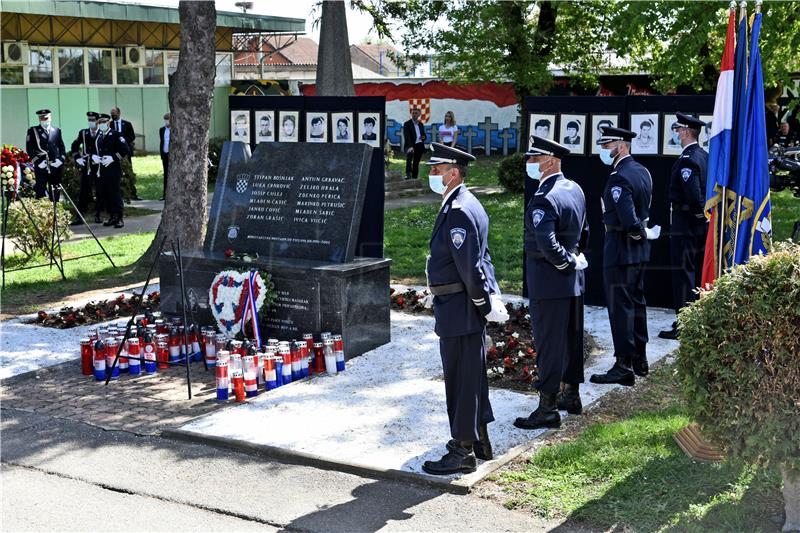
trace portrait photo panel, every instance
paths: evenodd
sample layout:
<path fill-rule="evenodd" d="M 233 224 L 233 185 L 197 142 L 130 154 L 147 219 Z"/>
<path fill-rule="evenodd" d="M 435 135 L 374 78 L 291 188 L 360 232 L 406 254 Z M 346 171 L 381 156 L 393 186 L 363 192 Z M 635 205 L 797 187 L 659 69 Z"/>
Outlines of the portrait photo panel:
<path fill-rule="evenodd" d="M 299 111 L 278 111 L 278 118 L 279 122 L 277 126 L 278 136 L 278 142 L 299 142 Z"/>
<path fill-rule="evenodd" d="M 631 142 L 631 153 L 635 155 L 642 154 L 658 155 L 659 151 L 660 114 L 656 113 L 632 113 L 630 116 L 630 128 L 636 135 Z"/>
<path fill-rule="evenodd" d="M 698 144 L 707 152 L 709 151 L 709 142 L 710 140 L 713 115 L 699 115 L 698 118 L 705 123 L 705 127 L 701 130 L 698 140 Z"/>
<path fill-rule="evenodd" d="M 274 111 L 270 110 L 271 111 L 255 111 L 254 123 L 255 127 L 256 143 L 267 142 L 271 142 L 275 141 L 275 132 Z"/>
<path fill-rule="evenodd" d="M 593 114 L 591 118 L 591 128 L 590 153 L 595 155 L 599 154 L 599 146 L 595 143 L 600 137 L 600 127 L 619 127 L 619 114 Z"/>
<path fill-rule="evenodd" d="M 374 147 L 380 147 L 381 121 L 381 114 L 376 112 L 360 112 L 358 115 L 358 141 Z"/>
<path fill-rule="evenodd" d="M 310 111 L 306 111 L 306 142 L 324 143 L 328 141 L 328 113 L 324 112 Z"/>
<path fill-rule="evenodd" d="M 580 155 L 585 154 L 587 115 L 583 114 L 577 114 L 561 113 L 559 119 L 559 134 L 556 141 L 570 149 L 570 153 Z"/>
<path fill-rule="evenodd" d="M 672 126 L 677 123 L 677 115 L 665 113 L 663 116 L 662 154 L 668 156 L 677 156 L 681 154 L 682 148 L 677 132 L 673 131 Z"/>
<path fill-rule="evenodd" d="M 354 143 L 354 132 L 353 113 L 347 112 L 331 113 L 332 135 L 332 139 L 334 143 Z"/>
<path fill-rule="evenodd" d="M 556 128 L 556 114 L 543 114 L 531 113 L 529 116 L 529 122 L 528 147 L 530 144 L 530 137 L 534 135 L 551 140 L 555 140 Z"/>
<path fill-rule="evenodd" d="M 230 137 L 232 141 L 238 141 L 248 143 L 250 143 L 250 110 L 231 110 L 230 115 L 231 133 Z"/>

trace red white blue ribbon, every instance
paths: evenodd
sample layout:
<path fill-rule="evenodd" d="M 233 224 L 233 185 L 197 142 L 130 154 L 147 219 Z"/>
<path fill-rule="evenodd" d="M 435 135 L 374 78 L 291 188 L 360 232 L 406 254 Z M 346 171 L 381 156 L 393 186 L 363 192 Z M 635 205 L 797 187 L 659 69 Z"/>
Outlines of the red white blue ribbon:
<path fill-rule="evenodd" d="M 262 346 L 261 338 L 258 323 L 259 323 L 258 312 L 254 290 L 256 283 L 256 279 L 259 275 L 255 269 L 251 269 L 245 281 L 245 286 L 246 292 L 244 305 L 244 309 L 242 315 L 241 329 L 243 334 L 245 333 L 245 326 L 249 316 L 252 320 L 253 328 L 257 349 Z"/>

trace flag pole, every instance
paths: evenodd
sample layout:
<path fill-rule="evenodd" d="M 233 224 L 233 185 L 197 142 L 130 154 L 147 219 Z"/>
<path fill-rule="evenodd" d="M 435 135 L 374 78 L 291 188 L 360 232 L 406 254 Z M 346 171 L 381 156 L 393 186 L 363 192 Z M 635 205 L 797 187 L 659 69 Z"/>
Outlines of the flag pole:
<path fill-rule="evenodd" d="M 727 195 L 727 186 L 722 188 L 720 201 L 718 205 L 719 226 L 719 230 L 717 238 L 718 250 L 718 256 L 716 277 L 720 278 L 723 272 L 723 244 L 722 239 L 724 234 L 726 219 Z M 737 0 L 731 0 L 729 6 L 729 12 L 735 12 L 737 5 Z M 736 37 L 736 32 L 734 32 L 734 40 Z"/>

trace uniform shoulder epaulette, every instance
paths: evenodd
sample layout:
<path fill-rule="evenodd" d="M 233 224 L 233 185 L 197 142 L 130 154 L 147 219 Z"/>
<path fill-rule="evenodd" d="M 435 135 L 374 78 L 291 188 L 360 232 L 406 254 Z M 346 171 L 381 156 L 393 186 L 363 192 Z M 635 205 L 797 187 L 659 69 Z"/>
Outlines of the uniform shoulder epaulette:
<path fill-rule="evenodd" d="M 461 209 L 462 207 L 461 203 L 456 199 L 451 204 L 451 208 L 454 209 Z"/>

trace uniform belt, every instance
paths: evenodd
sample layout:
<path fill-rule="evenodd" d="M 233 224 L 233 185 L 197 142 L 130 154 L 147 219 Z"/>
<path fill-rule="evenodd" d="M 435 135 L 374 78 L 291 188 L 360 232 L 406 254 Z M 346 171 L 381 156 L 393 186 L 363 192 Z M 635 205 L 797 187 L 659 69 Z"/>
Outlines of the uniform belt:
<path fill-rule="evenodd" d="M 605 228 L 606 232 L 623 232 L 626 230 L 621 226 L 617 226 L 606 224 L 605 223 Z M 649 221 L 649 217 L 641 221 L 646 226 Z"/>
<path fill-rule="evenodd" d="M 457 283 L 452 283 L 433 286 L 429 287 L 431 293 L 435 296 L 442 296 L 446 295 L 459 293 L 465 290 L 465 286 L 460 282 L 455 282 Z"/>
<path fill-rule="evenodd" d="M 671 206 L 673 210 L 684 211 L 686 212 L 691 211 L 691 206 L 688 204 L 684 204 L 672 203 Z"/>
<path fill-rule="evenodd" d="M 543 259 L 546 257 L 545 254 L 539 251 L 527 251 L 527 249 L 525 253 L 527 258 L 539 259 Z M 568 251 L 568 253 L 573 254 L 577 254 L 578 252 L 578 248 L 574 248 L 574 249 Z"/>

